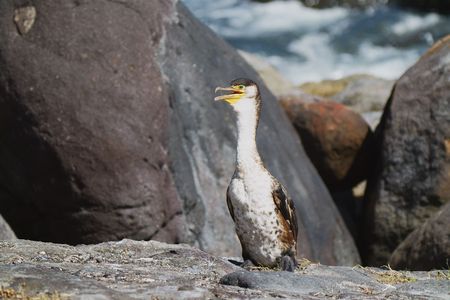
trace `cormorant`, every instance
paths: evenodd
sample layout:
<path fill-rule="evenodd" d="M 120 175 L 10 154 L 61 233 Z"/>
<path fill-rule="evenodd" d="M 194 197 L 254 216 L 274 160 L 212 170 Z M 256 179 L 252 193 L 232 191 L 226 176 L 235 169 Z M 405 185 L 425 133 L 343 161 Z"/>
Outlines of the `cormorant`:
<path fill-rule="evenodd" d="M 241 78 L 232 81 L 229 87 L 217 87 L 215 92 L 225 91 L 230 93 L 213 98 L 217 101 L 222 99 L 231 105 L 237 115 L 238 140 L 237 145 L 236 168 L 227 191 L 227 203 L 229 211 L 234 222 L 236 231 L 242 247 L 242 254 L 245 266 L 253 264 L 257 266 L 273 267 L 280 266 L 282 270 L 293 271 L 297 265 L 296 256 L 296 246 L 298 229 L 294 205 L 285 189 L 277 179 L 273 177 L 265 167 L 258 152 L 256 142 L 256 130 L 258 125 L 261 108 L 261 99 L 259 89 L 256 83 L 249 79 Z"/>

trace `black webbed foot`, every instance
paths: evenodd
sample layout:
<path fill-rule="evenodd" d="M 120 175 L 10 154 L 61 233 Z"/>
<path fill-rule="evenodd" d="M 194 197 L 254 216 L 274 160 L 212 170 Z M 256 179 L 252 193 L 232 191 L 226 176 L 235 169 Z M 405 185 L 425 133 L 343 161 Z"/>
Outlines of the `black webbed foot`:
<path fill-rule="evenodd" d="M 282 271 L 294 272 L 297 266 L 297 261 L 292 257 L 288 255 L 284 255 L 281 259 L 281 267 Z"/>
<path fill-rule="evenodd" d="M 255 267 L 255 266 L 251 260 L 246 259 L 241 265 L 241 267 L 247 270 L 253 268 L 251 267 Z"/>

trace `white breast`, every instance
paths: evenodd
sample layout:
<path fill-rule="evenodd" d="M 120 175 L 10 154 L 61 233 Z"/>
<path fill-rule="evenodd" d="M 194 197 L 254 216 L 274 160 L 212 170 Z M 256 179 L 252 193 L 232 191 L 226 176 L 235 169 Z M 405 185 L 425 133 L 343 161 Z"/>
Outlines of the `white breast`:
<path fill-rule="evenodd" d="M 244 247 L 255 262 L 262 265 L 273 266 L 276 262 L 276 258 L 280 257 L 282 250 L 278 241 L 279 225 L 275 212 L 275 205 L 272 196 L 272 179 L 269 173 L 258 166 L 247 171 L 245 176 L 233 179 L 231 183 L 228 195 L 232 203 L 235 219 L 236 231 Z"/>

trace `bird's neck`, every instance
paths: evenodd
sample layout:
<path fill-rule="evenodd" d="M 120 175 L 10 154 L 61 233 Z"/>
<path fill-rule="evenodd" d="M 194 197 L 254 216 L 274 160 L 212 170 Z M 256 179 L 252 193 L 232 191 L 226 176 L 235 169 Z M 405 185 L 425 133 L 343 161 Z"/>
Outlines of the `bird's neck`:
<path fill-rule="evenodd" d="M 241 105 L 235 108 L 237 113 L 237 127 L 238 131 L 237 152 L 236 162 L 239 169 L 248 170 L 261 165 L 261 159 L 257 149 L 256 140 L 256 134 L 259 118 L 259 112 L 257 107 L 252 103 L 247 103 L 243 102 Z"/>

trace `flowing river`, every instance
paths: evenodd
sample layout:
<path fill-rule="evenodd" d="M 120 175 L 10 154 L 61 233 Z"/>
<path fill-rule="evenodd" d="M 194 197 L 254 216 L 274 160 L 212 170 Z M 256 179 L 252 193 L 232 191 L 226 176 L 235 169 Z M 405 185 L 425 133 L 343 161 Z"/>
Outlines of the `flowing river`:
<path fill-rule="evenodd" d="M 361 10 L 338 7 L 319 10 L 305 7 L 299 1 L 293 0 L 283 1 L 279 0 L 266 3 L 260 3 L 243 0 L 183 0 L 196 16 L 236 48 L 260 55 L 276 67 L 283 75 L 294 83 L 340 78 L 344 76 L 359 73 L 370 74 L 389 79 L 397 78 L 420 57 L 423 52 L 438 39 L 450 33 L 450 16 L 433 13 L 421 13 L 385 6 L 372 7 Z"/>

